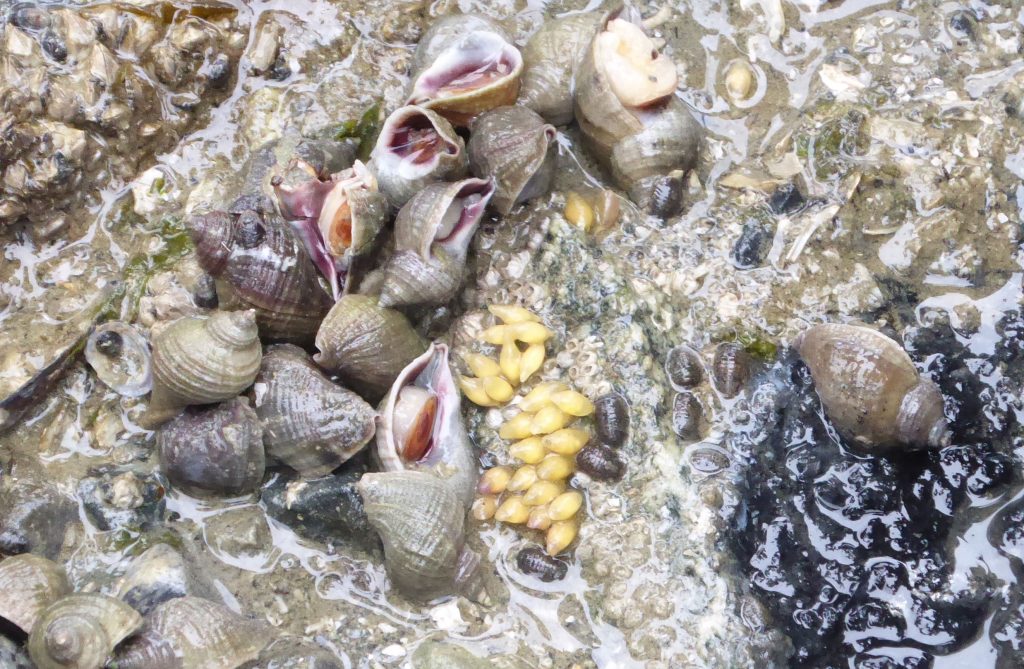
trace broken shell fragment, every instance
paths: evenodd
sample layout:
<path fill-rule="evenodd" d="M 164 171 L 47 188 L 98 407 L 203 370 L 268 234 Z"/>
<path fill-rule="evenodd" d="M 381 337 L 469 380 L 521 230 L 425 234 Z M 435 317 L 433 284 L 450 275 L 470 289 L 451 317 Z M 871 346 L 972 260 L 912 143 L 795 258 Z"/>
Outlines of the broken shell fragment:
<path fill-rule="evenodd" d="M 98 326 L 87 339 L 84 355 L 87 361 L 102 382 L 117 393 L 126 397 L 139 397 L 149 392 L 152 387 L 152 377 L 151 356 L 148 343 L 139 331 L 132 325 L 117 321 L 113 321 Z"/>

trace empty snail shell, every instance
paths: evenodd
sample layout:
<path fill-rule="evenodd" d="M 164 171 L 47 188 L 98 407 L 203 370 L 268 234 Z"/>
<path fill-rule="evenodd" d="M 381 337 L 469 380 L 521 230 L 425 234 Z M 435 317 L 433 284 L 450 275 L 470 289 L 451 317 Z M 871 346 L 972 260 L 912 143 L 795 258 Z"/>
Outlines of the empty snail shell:
<path fill-rule="evenodd" d="M 413 105 L 398 108 L 385 120 L 371 156 L 371 167 L 376 176 L 379 187 L 393 207 L 401 207 L 426 185 L 435 182 L 462 179 L 468 171 L 468 160 L 463 139 L 456 132 L 448 121 L 433 111 Z"/>
<path fill-rule="evenodd" d="M 381 538 L 384 548 L 386 569 L 393 585 L 409 599 L 428 600 L 438 596 L 450 594 L 469 583 L 480 558 L 464 547 L 464 528 L 465 508 L 447 482 L 426 471 L 391 471 L 364 474 L 357 487 L 363 499 L 368 519 Z"/>
<path fill-rule="evenodd" d="M 461 396 L 450 371 L 447 345 L 434 342 L 427 351 L 409 364 L 398 376 L 381 406 L 380 424 L 377 433 L 376 452 L 383 468 L 388 471 L 400 471 L 408 469 L 421 469 L 429 471 L 448 483 L 466 510 L 472 504 L 477 482 L 477 468 L 460 412 Z"/>
<path fill-rule="evenodd" d="M 172 484 L 199 495 L 206 493 L 235 495 L 253 491 L 258 487 L 264 474 L 265 460 L 261 429 L 258 418 L 245 398 L 235 398 L 230 401 L 210 408 L 192 408 L 163 425 L 157 433 L 157 448 L 162 469 Z"/>
<path fill-rule="evenodd" d="M 612 392 L 601 396 L 595 402 L 595 418 L 598 438 L 601 442 L 612 447 L 619 447 L 623 445 L 628 437 L 630 421 L 629 405 L 623 396 L 618 393 Z"/>
<path fill-rule="evenodd" d="M 193 596 L 186 596 L 169 600 L 156 608 L 146 619 L 143 631 L 121 647 L 116 655 L 113 666 L 122 669 L 234 669 L 256 659 L 261 651 L 274 637 L 267 635 L 264 625 L 235 613 L 224 606 Z"/>
<path fill-rule="evenodd" d="M 133 325 L 117 321 L 112 321 L 96 327 L 87 340 L 84 354 L 87 361 L 101 381 L 114 391 L 126 397 L 138 397 L 150 392 L 152 384 L 151 357 L 148 342 Z"/>
<path fill-rule="evenodd" d="M 283 217 L 292 222 L 293 228 L 315 264 L 330 285 L 334 299 L 355 289 L 368 267 L 368 262 L 375 248 L 390 211 L 387 199 L 378 189 L 376 178 L 366 165 L 358 161 L 351 167 L 331 176 L 325 180 L 313 172 L 308 181 L 295 186 L 285 184 L 281 175 L 276 175 L 272 180 Z"/>
<path fill-rule="evenodd" d="M 117 645 L 141 627 L 143 619 L 134 609 L 117 599 L 104 595 L 96 594 L 74 593 L 59 599 L 42 612 L 29 637 L 28 646 L 30 657 L 39 669 L 99 669 L 104 666 Z"/>
<path fill-rule="evenodd" d="M 724 397 L 729 398 L 735 397 L 746 383 L 750 375 L 751 358 L 742 345 L 736 342 L 727 342 L 719 345 L 716 349 L 712 367 L 716 388 Z"/>
<path fill-rule="evenodd" d="M 264 354 L 260 372 L 254 385 L 255 410 L 263 429 L 263 441 L 268 455 L 295 469 L 305 478 L 313 478 L 327 474 L 361 450 L 374 435 L 376 412 L 356 394 L 331 382 L 311 361 L 303 350 L 293 345 L 283 344 L 269 347 Z"/>
<path fill-rule="evenodd" d="M 402 313 L 380 306 L 375 298 L 352 294 L 341 297 L 325 318 L 316 337 L 316 345 L 320 352 L 313 359 L 322 367 L 339 375 L 346 385 L 355 389 L 374 401 L 386 393 L 402 369 L 426 349 L 426 345 Z"/>
<path fill-rule="evenodd" d="M 491 204 L 497 213 L 505 215 L 518 203 L 543 194 L 549 190 L 554 168 L 554 150 L 555 128 L 530 109 L 518 106 L 502 106 L 481 114 L 473 123 L 472 133 L 467 149 L 471 168 L 475 176 L 494 178 L 496 186 Z"/>
<path fill-rule="evenodd" d="M 0 564 L 0 617 L 17 627 L 27 634 L 31 632 L 38 618 L 47 607 L 71 591 L 64 568 L 51 560 L 35 555 L 26 553 L 5 559 Z"/>
<path fill-rule="evenodd" d="M 291 231 L 272 211 L 244 209 L 240 214 L 216 212 L 195 217 L 189 223 L 199 263 L 208 274 L 226 283 L 242 307 L 254 309 L 260 332 L 267 339 L 310 344 L 320 323 L 333 302 L 320 285 L 317 270 Z"/>
<path fill-rule="evenodd" d="M 602 18 L 601 12 L 583 12 L 545 21 L 541 28 L 531 37 L 522 51 L 524 66 L 518 100 L 518 104 L 533 110 L 554 126 L 566 125 L 573 120 L 573 104 L 574 74 Z"/>
<path fill-rule="evenodd" d="M 395 221 L 395 251 L 385 266 L 379 301 L 382 307 L 443 304 L 455 296 L 462 281 L 469 244 L 487 205 L 495 191 L 494 181 L 470 178 L 456 183 L 435 183 L 424 188 L 401 209 Z"/>
<path fill-rule="evenodd" d="M 684 176 L 696 163 L 701 133 L 699 126 L 685 106 L 674 97 L 677 80 L 675 66 L 670 59 L 658 52 L 642 28 L 623 17 L 620 11 L 613 11 L 603 19 L 579 66 L 574 109 L 581 131 L 596 156 L 605 163 L 619 186 L 629 191 L 631 198 L 651 213 L 661 216 L 677 214 L 681 207 Z"/>
<path fill-rule="evenodd" d="M 912 448 L 947 446 L 951 439 L 944 413 L 943 398 L 936 384 L 920 375 L 906 352 L 892 339 L 871 328 L 841 324 L 820 324 L 803 331 L 794 342 L 794 346 L 809 369 L 826 414 L 841 434 L 856 444 L 869 449 L 901 445 Z"/>
<path fill-rule="evenodd" d="M 154 382 L 148 410 L 143 420 L 148 426 L 154 426 L 173 416 L 187 405 L 216 403 L 235 397 L 252 383 L 258 371 L 262 353 L 254 310 L 233 312 L 217 311 L 209 317 L 183 317 L 171 323 L 154 338 L 152 359 Z"/>
<path fill-rule="evenodd" d="M 477 114 L 502 105 L 513 104 L 517 98 L 523 65 L 522 55 L 499 26 L 488 18 L 471 14 L 447 16 L 436 21 L 421 38 L 413 59 L 411 87 L 407 103 L 433 109 L 457 125 L 467 125 Z"/>

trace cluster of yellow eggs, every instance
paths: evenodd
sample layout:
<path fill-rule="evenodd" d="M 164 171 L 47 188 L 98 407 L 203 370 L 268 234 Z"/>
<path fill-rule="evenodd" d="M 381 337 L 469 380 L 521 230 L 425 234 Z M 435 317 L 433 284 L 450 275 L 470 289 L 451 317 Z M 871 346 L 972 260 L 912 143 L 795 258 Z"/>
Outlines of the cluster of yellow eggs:
<path fill-rule="evenodd" d="M 545 549 L 552 556 L 564 551 L 576 537 L 579 527 L 578 514 L 585 501 L 581 492 L 567 487 L 567 481 L 576 469 L 574 456 L 590 441 L 588 430 L 572 426 L 573 421 L 594 413 L 594 405 L 587 397 L 556 380 L 538 383 L 518 404 L 520 411 L 499 428 L 499 437 L 512 441 L 508 453 L 520 463 L 516 466 L 496 466 L 484 472 L 478 486 L 479 497 L 473 505 L 473 516 L 480 521 L 492 519 L 511 524 L 524 524 L 529 528 L 545 532 Z M 512 378 L 524 383 L 543 363 L 545 352 L 543 343 L 552 335 L 533 313 L 520 307 L 492 305 L 488 308 L 502 323 L 484 331 L 480 338 L 487 343 L 502 342 L 498 361 L 479 354 L 471 354 L 464 359 L 477 378 L 460 377 L 463 391 L 470 400 L 481 406 L 495 406 L 511 400 L 515 395 Z M 494 379 L 504 382 L 508 388 L 496 383 Z"/>

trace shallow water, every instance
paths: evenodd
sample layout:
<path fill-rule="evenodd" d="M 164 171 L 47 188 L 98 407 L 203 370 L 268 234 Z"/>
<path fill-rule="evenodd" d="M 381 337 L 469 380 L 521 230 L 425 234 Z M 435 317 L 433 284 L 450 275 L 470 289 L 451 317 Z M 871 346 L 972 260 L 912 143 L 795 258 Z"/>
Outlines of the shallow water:
<path fill-rule="evenodd" d="M 546 583 L 518 572 L 514 554 L 536 538 L 503 526 L 474 525 L 470 540 L 493 568 L 494 605 L 487 607 L 453 599 L 423 608 L 391 593 L 379 554 L 344 536 L 327 548 L 266 517 L 256 499 L 198 500 L 170 489 L 165 520 L 225 604 L 328 647 L 350 667 L 403 666 L 417 642 L 444 636 L 518 666 L 571 667 L 894 666 L 1024 666 L 1020 641 L 1006 641 L 999 612 L 1020 599 L 1021 543 L 999 543 L 989 528 L 1021 498 L 1020 237 L 1024 12 L 1012 2 L 697 0 L 638 6 L 681 69 L 681 95 L 707 130 L 704 158 L 689 187 L 687 213 L 668 222 L 627 214 L 619 231 L 597 241 L 569 226 L 561 216 L 566 191 L 604 183 L 572 128 L 559 130 L 559 176 L 553 193 L 482 229 L 475 243 L 472 277 L 452 312 L 433 319 L 441 331 L 459 313 L 469 325 L 487 303 L 514 301 L 536 309 L 557 332 L 544 377 L 566 377 L 591 396 L 614 386 L 631 400 L 634 424 L 623 483 L 588 486 L 587 519 L 565 581 Z M 77 336 L 105 284 L 118 279 L 142 293 L 137 320 L 145 327 L 178 314 L 194 272 L 186 249 L 181 259 L 163 221 L 225 205 L 242 190 L 249 159 L 264 142 L 316 135 L 360 114 L 376 100 L 389 110 L 401 103 L 411 51 L 431 16 L 476 10 L 502 20 L 521 44 L 546 17 L 599 6 L 598 2 L 308 2 L 231 2 L 247 44 L 234 86 L 190 127 L 177 146 L 139 167 L 160 166 L 166 185 L 160 197 L 119 174 L 87 199 L 62 235 L 45 242 L 26 225 L 4 229 L 0 285 L 0 389 L 12 391 Z M 837 441 L 787 344 L 808 322 L 864 320 L 901 338 L 918 368 L 941 384 L 955 443 L 946 453 L 865 457 Z M 48 478 L 70 497 L 89 470 L 111 464 L 153 472 L 152 438 L 135 423 L 144 403 L 117 398 L 80 363 L 0 441 L 0 465 L 7 480 Z M 673 395 L 662 368 L 669 348 L 687 342 L 710 364 L 716 343 L 736 338 L 768 354 L 739 398 L 730 401 L 706 383 L 695 391 L 710 419 L 702 442 L 686 442 L 671 432 Z M 159 527 L 99 530 L 80 503 L 81 527 L 60 552 L 78 588 L 106 590 Z M 281 81 L 250 70 L 260 27 L 273 17 L 283 25 L 284 60 L 292 72 Z M 466 407 L 465 415 L 487 465 L 508 457 L 495 432 L 501 413 Z M 726 67 L 738 59 L 752 64 L 756 86 L 749 101 L 731 101 L 723 84 Z M 868 591 L 868 566 L 898 562 L 907 573 L 901 589 Z M 968 474 L 984 457 L 999 457 L 1004 474 L 981 492 L 966 492 Z M 866 517 L 900 528 L 908 544 L 894 547 L 865 534 Z M 768 385 L 794 400 L 794 409 L 779 420 L 763 390 Z M 770 198 L 784 183 L 795 183 L 806 202 Z M 822 491 L 837 480 L 844 496 Z"/>

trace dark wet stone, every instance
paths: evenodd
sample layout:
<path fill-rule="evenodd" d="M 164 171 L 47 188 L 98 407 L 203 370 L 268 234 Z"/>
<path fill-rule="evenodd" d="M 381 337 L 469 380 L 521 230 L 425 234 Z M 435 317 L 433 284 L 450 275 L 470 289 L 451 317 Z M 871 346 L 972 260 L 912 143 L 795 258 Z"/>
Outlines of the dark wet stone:
<path fill-rule="evenodd" d="M 31 662 L 25 649 L 13 640 L 0 632 L 0 669 L 35 669 L 35 665 Z"/>
<path fill-rule="evenodd" d="M 52 30 L 47 29 L 40 36 L 39 41 L 43 51 L 51 58 L 58 62 L 64 62 L 67 58 L 67 49 L 66 44 L 63 38 Z"/>
<path fill-rule="evenodd" d="M 70 499 L 61 494 L 55 487 L 23 480 L 9 481 L 0 490 L 0 554 L 12 555 L 30 552 L 55 560 L 59 557 L 67 529 L 77 524 L 77 505 Z"/>
<path fill-rule="evenodd" d="M 948 23 L 951 33 L 958 38 L 966 38 L 974 40 L 978 38 L 978 20 L 974 12 L 968 9 L 957 10 L 950 14 Z"/>
<path fill-rule="evenodd" d="M 166 510 L 165 489 L 152 475 L 138 475 L 130 471 L 114 468 L 103 468 L 80 480 L 77 492 L 87 516 L 97 529 L 104 531 L 115 529 L 146 529 L 163 521 Z"/>
<path fill-rule="evenodd" d="M 769 199 L 769 205 L 773 212 L 777 214 L 789 214 L 795 212 L 800 209 L 805 205 L 806 201 L 803 195 L 795 184 L 787 183 L 778 187 L 772 194 Z"/>
<path fill-rule="evenodd" d="M 756 219 L 751 218 L 744 223 L 741 233 L 733 247 L 731 254 L 734 265 L 740 269 L 750 269 L 761 266 L 770 249 L 774 231 L 764 224 Z"/>
<path fill-rule="evenodd" d="M 215 278 L 208 274 L 204 274 L 197 280 L 193 295 L 193 300 L 197 307 L 208 309 L 214 309 L 218 307 L 219 303 Z"/>

